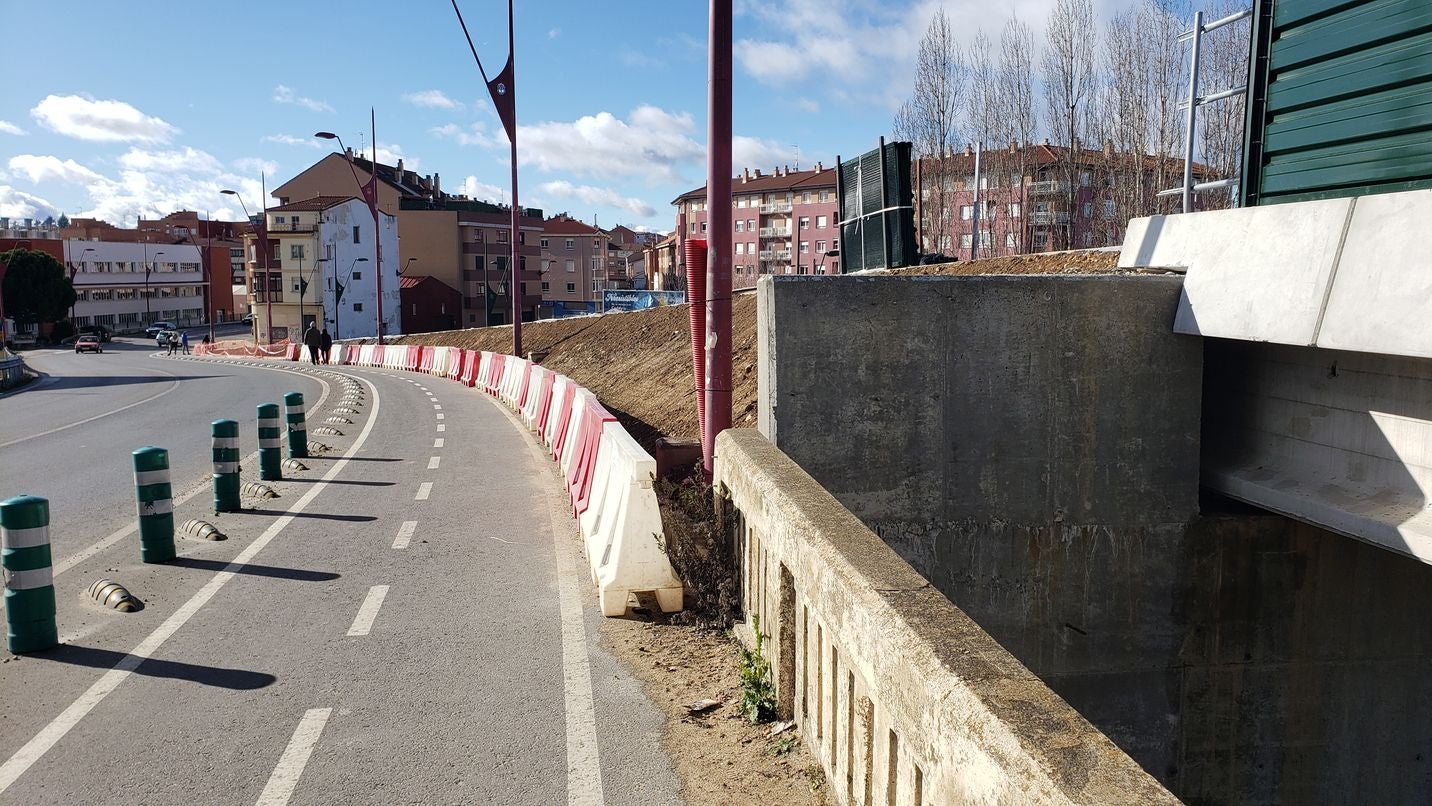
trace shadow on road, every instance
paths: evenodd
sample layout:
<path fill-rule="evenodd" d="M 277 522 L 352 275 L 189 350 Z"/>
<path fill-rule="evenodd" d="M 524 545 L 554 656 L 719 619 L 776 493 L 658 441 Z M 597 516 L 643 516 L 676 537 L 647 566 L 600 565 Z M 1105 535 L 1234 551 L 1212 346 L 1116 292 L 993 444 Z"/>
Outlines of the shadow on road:
<path fill-rule="evenodd" d="M 160 383 L 169 383 L 178 380 L 195 380 L 221 377 L 212 375 L 175 376 L 131 376 L 127 375 L 105 376 L 64 376 L 46 388 L 50 390 L 73 390 L 91 387 L 104 387 L 137 384 Z"/>
<path fill-rule="evenodd" d="M 364 522 L 371 522 L 379 519 L 375 516 L 327 514 L 313 513 L 292 513 L 284 511 L 259 509 L 245 509 L 245 513 L 250 514 L 280 516 L 289 515 L 296 518 L 305 518 L 359 523 Z"/>
<path fill-rule="evenodd" d="M 383 487 L 394 486 L 395 482 L 374 481 L 344 480 L 335 479 L 326 482 L 330 484 L 375 487 Z M 323 479 L 313 479 L 285 478 L 284 481 L 304 483 L 319 483 Z"/>
<path fill-rule="evenodd" d="M 400 462 L 405 460 L 398 458 L 357 457 L 349 457 L 347 461 L 387 462 Z M 344 458 L 338 455 L 331 456 L 317 456 L 305 457 L 305 459 L 329 459 L 336 460 Z"/>
<path fill-rule="evenodd" d="M 337 573 L 269 566 L 246 563 L 234 568 L 235 573 L 299 581 L 318 582 L 335 580 L 341 576 Z M 168 565 L 207 571 L 221 571 L 227 569 L 229 562 L 180 557 L 165 563 Z"/>
<path fill-rule="evenodd" d="M 269 686 L 277 680 L 274 675 L 246 670 L 207 666 L 151 658 L 144 660 L 134 673 L 151 677 L 184 680 L 211 686 L 238 690 L 252 690 Z M 30 657 L 101 669 L 111 669 L 128 657 L 127 653 L 90 647 L 65 645 L 53 650 L 35 654 Z"/>

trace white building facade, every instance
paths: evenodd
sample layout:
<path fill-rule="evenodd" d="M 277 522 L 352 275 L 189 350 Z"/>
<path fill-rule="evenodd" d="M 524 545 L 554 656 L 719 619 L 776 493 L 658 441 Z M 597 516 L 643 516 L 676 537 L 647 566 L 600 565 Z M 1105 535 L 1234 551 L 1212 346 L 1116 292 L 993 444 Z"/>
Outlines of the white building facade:
<path fill-rule="evenodd" d="M 77 297 L 74 308 L 74 323 L 79 328 L 103 326 L 116 333 L 137 332 L 156 321 L 177 322 L 181 327 L 205 323 L 204 300 L 204 280 L 200 248 L 191 244 L 130 243 L 67 239 L 64 246 L 66 270 L 72 274 Z"/>

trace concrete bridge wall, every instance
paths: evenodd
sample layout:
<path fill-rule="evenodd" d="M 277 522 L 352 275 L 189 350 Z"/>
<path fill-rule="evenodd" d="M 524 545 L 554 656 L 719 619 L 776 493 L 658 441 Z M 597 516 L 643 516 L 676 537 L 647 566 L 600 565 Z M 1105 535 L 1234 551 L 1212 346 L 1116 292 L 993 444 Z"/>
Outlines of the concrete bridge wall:
<path fill-rule="evenodd" d="M 781 278 L 760 285 L 761 426 L 775 443 L 1010 652 L 1173 792 L 1194 803 L 1412 802 L 1432 784 L 1432 732 L 1422 670 L 1432 669 L 1432 621 L 1413 617 L 1432 605 L 1432 574 L 1414 560 L 1221 498 L 1199 503 L 1199 476 L 1204 392 L 1203 339 L 1170 332 L 1181 286 L 1179 277 L 1127 277 Z"/>

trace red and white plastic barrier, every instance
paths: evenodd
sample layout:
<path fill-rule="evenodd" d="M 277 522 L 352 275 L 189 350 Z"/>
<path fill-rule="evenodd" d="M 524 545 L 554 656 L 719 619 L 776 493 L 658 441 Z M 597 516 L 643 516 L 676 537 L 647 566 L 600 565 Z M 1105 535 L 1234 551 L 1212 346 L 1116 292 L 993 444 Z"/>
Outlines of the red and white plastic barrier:
<path fill-rule="evenodd" d="M 591 393 L 566 377 L 515 356 L 447 347 L 337 344 L 330 363 L 420 372 L 447 377 L 469 386 L 478 386 L 513 409 L 545 445 L 560 467 L 574 513 L 581 528 L 592 575 L 604 616 L 623 616 L 633 594 L 652 592 L 665 613 L 682 609 L 684 589 L 663 549 L 663 530 L 654 489 L 655 462 Z M 275 354 L 299 361 L 301 345 L 291 344 Z"/>

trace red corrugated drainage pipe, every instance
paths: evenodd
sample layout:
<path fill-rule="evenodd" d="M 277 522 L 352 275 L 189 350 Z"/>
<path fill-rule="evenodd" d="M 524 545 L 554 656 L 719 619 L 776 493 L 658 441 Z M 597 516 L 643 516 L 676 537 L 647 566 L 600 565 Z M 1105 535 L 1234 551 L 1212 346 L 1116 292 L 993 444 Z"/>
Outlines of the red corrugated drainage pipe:
<path fill-rule="evenodd" d="M 694 386 L 697 401 L 699 433 L 704 434 L 705 426 L 705 392 L 704 388 L 705 372 L 706 306 L 707 240 L 687 238 L 684 245 L 687 280 L 687 296 L 689 307 L 693 360 Z"/>

